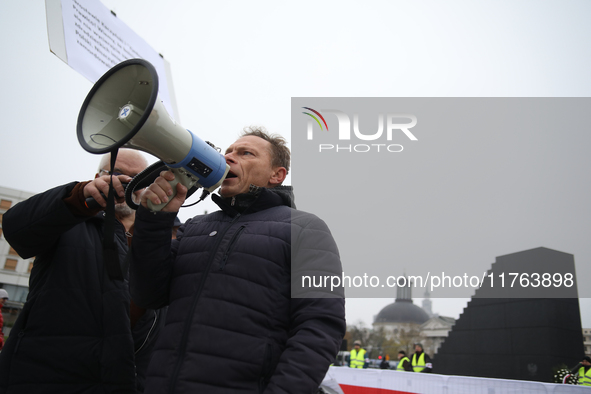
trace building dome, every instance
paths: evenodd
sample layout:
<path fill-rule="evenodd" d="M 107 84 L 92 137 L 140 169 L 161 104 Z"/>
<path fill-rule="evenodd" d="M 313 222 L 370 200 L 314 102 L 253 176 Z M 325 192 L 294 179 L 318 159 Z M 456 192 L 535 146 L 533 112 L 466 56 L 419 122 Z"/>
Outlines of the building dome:
<path fill-rule="evenodd" d="M 384 307 L 378 314 L 375 319 L 374 323 L 413 323 L 422 324 L 429 320 L 429 315 L 421 308 L 413 303 L 412 300 L 406 299 L 396 299 L 396 301 Z"/>

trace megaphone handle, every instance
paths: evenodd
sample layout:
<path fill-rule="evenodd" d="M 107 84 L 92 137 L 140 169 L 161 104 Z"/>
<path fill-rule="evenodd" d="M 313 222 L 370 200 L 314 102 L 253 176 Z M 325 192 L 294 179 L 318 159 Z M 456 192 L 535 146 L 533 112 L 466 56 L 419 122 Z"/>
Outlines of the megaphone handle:
<path fill-rule="evenodd" d="M 196 182 L 198 181 L 181 169 L 175 168 L 169 168 L 171 172 L 175 175 L 175 179 L 169 182 L 172 187 L 172 194 L 169 198 L 169 202 L 176 196 L 177 192 L 176 186 L 179 182 L 189 189 L 198 183 Z M 163 203 L 155 205 L 149 199 L 146 204 L 150 210 L 155 212 L 160 211 L 169 203 Z"/>

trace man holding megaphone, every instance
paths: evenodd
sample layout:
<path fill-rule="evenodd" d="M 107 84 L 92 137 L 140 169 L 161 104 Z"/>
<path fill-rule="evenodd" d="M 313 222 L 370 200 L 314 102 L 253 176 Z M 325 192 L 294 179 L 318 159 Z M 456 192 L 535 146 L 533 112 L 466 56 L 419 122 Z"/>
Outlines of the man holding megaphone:
<path fill-rule="evenodd" d="M 137 150 L 121 149 L 112 169 L 108 155 L 102 157 L 98 172 L 92 181 L 74 182 L 48 190 L 15 205 L 3 215 L 3 229 L 6 239 L 23 259 L 36 256 L 31 273 L 27 300 L 0 355 L 0 393 L 134 393 L 141 392 L 141 382 L 136 388 L 136 375 L 142 377 L 144 372 L 135 368 L 134 349 L 136 357 L 147 356 L 152 344 L 148 342 L 155 334 L 157 312 L 145 313 L 135 321 L 132 329 L 130 318 L 130 298 L 124 263 L 135 214 L 126 204 L 122 185 L 147 167 L 147 160 Z M 111 183 L 116 196 L 115 215 L 113 233 L 122 273 L 121 279 L 111 278 L 102 256 L 106 222 L 103 212 Z M 97 203 L 94 208 L 88 208 L 87 201 L 91 196 Z"/>
<path fill-rule="evenodd" d="M 225 159 L 230 171 L 221 184 L 220 195 L 211 195 L 220 210 L 210 214 L 194 217 L 180 227 L 175 241 L 169 235 L 177 212 L 185 200 L 187 188 L 178 182 L 174 191 L 170 183 L 176 176 L 167 170 L 143 193 L 136 217 L 131 253 L 130 286 L 133 299 L 142 307 L 154 309 L 169 305 L 167 319 L 148 368 L 146 393 L 296 393 L 315 393 L 338 351 L 346 328 L 342 287 L 332 291 L 301 289 L 299 275 L 316 271 L 340 274 L 341 266 L 337 247 L 326 224 L 316 216 L 295 209 L 291 187 L 281 186 L 289 169 L 290 152 L 283 137 L 268 134 L 261 129 L 247 131 L 225 151 Z M 167 203 L 161 211 L 150 211 L 148 202 L 154 205 Z"/>

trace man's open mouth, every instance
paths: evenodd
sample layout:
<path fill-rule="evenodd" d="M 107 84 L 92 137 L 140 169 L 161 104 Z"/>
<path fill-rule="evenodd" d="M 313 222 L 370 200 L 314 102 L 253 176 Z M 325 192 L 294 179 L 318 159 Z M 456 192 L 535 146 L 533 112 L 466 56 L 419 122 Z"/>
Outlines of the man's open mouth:
<path fill-rule="evenodd" d="M 233 172 L 229 171 L 225 179 L 235 178 L 237 177 Z"/>

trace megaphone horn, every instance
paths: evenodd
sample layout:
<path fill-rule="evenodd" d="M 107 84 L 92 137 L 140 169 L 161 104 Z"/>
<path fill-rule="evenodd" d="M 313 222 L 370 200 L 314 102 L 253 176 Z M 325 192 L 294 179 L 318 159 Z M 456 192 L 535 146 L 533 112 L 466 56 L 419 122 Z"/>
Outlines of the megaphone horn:
<path fill-rule="evenodd" d="M 209 193 L 221 185 L 229 170 L 223 155 L 209 144 L 175 122 L 167 112 L 158 95 L 158 76 L 153 64 L 143 59 L 131 59 L 122 62 L 107 71 L 95 84 L 85 99 L 79 114 L 77 126 L 77 135 L 80 145 L 87 151 L 94 154 L 102 154 L 114 151 L 119 148 L 129 148 L 144 151 L 158 158 L 175 173 L 175 181 L 171 182 L 176 195 L 176 183 L 180 181 L 189 189 L 193 187 L 202 187 Z M 162 209 L 166 204 L 155 206 L 149 203 L 149 208 L 155 211 Z"/>

